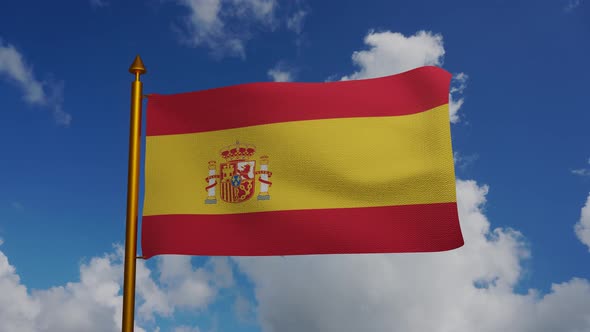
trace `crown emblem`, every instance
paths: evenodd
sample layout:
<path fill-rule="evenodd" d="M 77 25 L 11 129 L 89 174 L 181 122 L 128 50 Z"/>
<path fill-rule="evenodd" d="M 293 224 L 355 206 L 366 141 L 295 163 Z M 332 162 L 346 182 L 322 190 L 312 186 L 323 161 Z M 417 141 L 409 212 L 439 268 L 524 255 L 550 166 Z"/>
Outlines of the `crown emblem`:
<path fill-rule="evenodd" d="M 236 143 L 222 148 L 219 152 L 224 161 L 219 163 L 219 169 L 217 163 L 214 159 L 208 162 L 208 176 L 204 179 L 207 183 L 205 189 L 208 193 L 204 204 L 217 204 L 218 195 L 224 202 L 231 203 L 239 203 L 250 199 L 258 191 L 257 200 L 262 201 L 270 200 L 269 188 L 273 183 L 269 180 L 273 173 L 269 171 L 269 157 L 267 154 L 260 156 L 259 164 L 253 157 L 256 151 L 256 146 L 251 144 L 246 144 L 236 141 Z M 257 171 L 257 163 L 259 166 Z"/>
<path fill-rule="evenodd" d="M 256 147 L 254 145 L 241 143 L 238 141 L 235 142 L 237 143 L 227 146 L 220 150 L 221 157 L 227 161 L 240 160 L 249 160 L 254 155 L 256 151 Z"/>

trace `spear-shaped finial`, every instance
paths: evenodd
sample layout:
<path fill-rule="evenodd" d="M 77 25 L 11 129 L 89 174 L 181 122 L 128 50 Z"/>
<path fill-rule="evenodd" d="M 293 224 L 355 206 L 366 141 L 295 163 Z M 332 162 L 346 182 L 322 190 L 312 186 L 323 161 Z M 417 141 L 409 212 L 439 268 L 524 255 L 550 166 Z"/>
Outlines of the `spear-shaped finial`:
<path fill-rule="evenodd" d="M 129 70 L 129 72 L 133 74 L 137 74 L 141 75 L 145 73 L 146 73 L 146 69 L 144 65 L 140 56 L 138 55 L 137 55 L 130 67 Z"/>
<path fill-rule="evenodd" d="M 129 72 L 135 75 L 135 79 L 131 84 L 131 111 L 130 128 L 128 174 L 127 199 L 126 232 L 124 270 L 123 295 L 122 332 L 133 332 L 134 326 L 135 286 L 136 277 L 137 241 L 138 200 L 139 184 L 139 167 L 141 155 L 140 149 L 141 143 L 142 83 L 139 76 L 147 72 L 145 67 L 139 55 L 138 54 L 129 69 Z"/>

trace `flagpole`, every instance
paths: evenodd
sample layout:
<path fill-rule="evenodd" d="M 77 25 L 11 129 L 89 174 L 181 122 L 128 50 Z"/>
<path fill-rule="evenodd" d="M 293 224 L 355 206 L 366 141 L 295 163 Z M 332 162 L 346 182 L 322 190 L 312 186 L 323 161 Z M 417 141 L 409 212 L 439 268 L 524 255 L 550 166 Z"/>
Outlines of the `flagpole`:
<path fill-rule="evenodd" d="M 138 211 L 139 173 L 142 102 L 142 83 L 139 76 L 147 72 L 140 57 L 138 54 L 129 69 L 129 72 L 135 75 L 135 80 L 132 84 L 131 99 L 131 114 L 129 144 L 128 175 L 127 198 L 126 233 L 124 271 L 123 308 L 122 327 L 122 332 L 133 332 L 134 326 L 135 289 L 136 271 L 136 258 Z"/>

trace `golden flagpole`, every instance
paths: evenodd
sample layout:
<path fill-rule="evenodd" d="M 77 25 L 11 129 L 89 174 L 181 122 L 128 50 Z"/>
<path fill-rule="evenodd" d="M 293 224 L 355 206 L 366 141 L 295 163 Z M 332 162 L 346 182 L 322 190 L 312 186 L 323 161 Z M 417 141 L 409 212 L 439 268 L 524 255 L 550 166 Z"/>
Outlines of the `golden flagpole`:
<path fill-rule="evenodd" d="M 129 144 L 128 175 L 127 200 L 126 229 L 124 272 L 123 307 L 122 328 L 122 332 L 133 332 L 134 326 L 135 289 L 136 271 L 136 258 L 138 211 L 139 173 L 142 106 L 142 83 L 139 76 L 147 72 L 140 57 L 138 54 L 129 69 L 129 72 L 135 75 L 135 79 L 132 84 L 131 99 L 131 114 Z"/>

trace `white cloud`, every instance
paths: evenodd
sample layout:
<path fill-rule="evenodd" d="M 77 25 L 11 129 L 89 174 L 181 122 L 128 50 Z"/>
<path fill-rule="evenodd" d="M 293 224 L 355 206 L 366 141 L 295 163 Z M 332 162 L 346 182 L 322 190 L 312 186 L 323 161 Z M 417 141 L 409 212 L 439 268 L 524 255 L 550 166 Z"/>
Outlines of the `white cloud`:
<path fill-rule="evenodd" d="M 3 294 L 0 297 L 0 331 L 19 331 L 23 332 L 36 331 L 36 327 L 34 323 L 34 318 L 40 313 L 40 304 L 38 300 L 33 299 L 28 296 L 26 288 L 20 283 L 20 279 L 16 272 L 15 268 L 10 264 L 7 257 L 0 251 L 0 294 Z"/>
<path fill-rule="evenodd" d="M 464 102 L 463 93 L 467 85 L 468 75 L 462 72 L 453 77 L 451 84 L 449 99 L 449 105 L 450 119 L 451 123 L 458 123 L 460 119 L 458 112 L 462 106 Z"/>
<path fill-rule="evenodd" d="M 590 176 L 590 169 L 586 168 L 582 168 L 578 169 L 575 169 L 571 170 L 572 174 L 580 176 Z"/>
<path fill-rule="evenodd" d="M 103 0 L 89 0 L 91 7 L 96 8 L 105 7 L 109 5 L 109 3 L 107 1 Z"/>
<path fill-rule="evenodd" d="M 457 151 L 454 151 L 453 156 L 454 163 L 456 168 L 465 169 L 473 164 L 479 157 L 477 154 L 473 154 L 467 155 L 461 153 Z"/>
<path fill-rule="evenodd" d="M 298 34 L 300 34 L 303 30 L 304 21 L 307 14 L 307 12 L 303 10 L 299 10 L 292 15 L 292 16 L 287 19 L 287 28 L 293 31 Z"/>
<path fill-rule="evenodd" d="M 170 305 L 176 306 L 184 308 L 196 309 L 205 307 L 213 298 L 215 294 L 215 289 L 210 285 L 211 275 L 204 268 L 193 268 L 191 262 L 191 256 L 166 255 L 158 258 L 158 269 L 160 272 L 160 282 Z"/>
<path fill-rule="evenodd" d="M 44 104 L 46 101 L 46 96 L 43 88 L 43 84 L 35 78 L 30 67 L 26 65 L 21 54 L 16 49 L 14 46 L 8 44 L 4 45 L 0 40 L 0 74 L 11 80 L 18 85 L 23 91 L 25 101 L 32 104 Z"/>
<path fill-rule="evenodd" d="M 24 99 L 27 104 L 45 107 L 52 109 L 55 120 L 58 124 L 68 126 L 71 121 L 71 115 L 63 111 L 62 106 L 63 84 L 51 84 L 37 80 L 31 67 L 27 65 L 21 53 L 12 45 L 4 44 L 0 38 L 0 76 L 15 84 L 22 90 Z"/>
<path fill-rule="evenodd" d="M 565 5 L 564 11 L 569 12 L 571 12 L 581 5 L 582 1 L 580 0 L 569 0 L 566 6 Z"/>
<path fill-rule="evenodd" d="M 529 255 L 529 250 L 521 235 L 514 230 L 499 228 L 492 229 L 484 211 L 488 187 L 479 185 L 473 181 L 457 181 L 457 187 L 459 212 L 465 243 L 463 247 L 451 251 L 436 253 L 377 255 L 294 256 L 286 257 L 236 258 L 240 268 L 254 281 L 260 323 L 264 331 L 408 331 L 516 331 L 585 331 L 590 329 L 590 283 L 583 279 L 573 279 L 567 282 L 552 285 L 551 292 L 543 297 L 534 289 L 525 294 L 517 294 L 514 289 L 523 272 L 522 263 Z"/>
<path fill-rule="evenodd" d="M 369 50 L 355 51 L 352 56 L 353 63 L 361 69 L 352 74 L 342 77 L 342 80 L 373 78 L 396 74 L 427 65 L 434 65 L 438 66 L 442 65 L 443 57 L 445 53 L 442 35 L 433 33 L 426 31 L 419 31 L 414 35 L 407 37 L 400 33 L 387 31 L 383 32 L 371 32 L 365 37 L 364 43 L 371 48 Z"/>
<path fill-rule="evenodd" d="M 271 23 L 274 19 L 274 11 L 277 6 L 276 0 L 231 0 L 231 5 L 235 6 L 230 9 L 235 12 L 237 16 L 247 19 L 253 16 L 255 18 L 264 23 Z"/>
<path fill-rule="evenodd" d="M 17 331 L 21 332 L 34 331 L 52 332 L 57 331 L 119 331 L 120 327 L 122 297 L 118 295 L 120 288 L 120 276 L 122 272 L 120 257 L 113 255 L 107 255 L 103 257 L 96 257 L 80 267 L 80 281 L 67 283 L 66 285 L 53 287 L 45 290 L 34 290 L 29 293 L 24 285 L 22 285 L 14 267 L 10 265 L 6 256 L 0 251 L 0 318 L 0 331 Z M 135 331 L 145 331 L 138 327 Z"/>
<path fill-rule="evenodd" d="M 238 295 L 235 300 L 234 305 L 234 311 L 237 318 L 239 322 L 244 323 L 249 323 L 255 321 L 255 305 L 248 300 L 242 295 Z"/>
<path fill-rule="evenodd" d="M 590 168 L 578 168 L 580 169 L 575 169 L 571 170 L 572 174 L 580 176 L 590 176 Z M 590 164 L 590 157 L 587 162 Z"/>
<path fill-rule="evenodd" d="M 295 80 L 297 71 L 298 70 L 284 61 L 279 61 L 275 66 L 267 71 L 267 75 L 275 82 L 290 82 Z"/>
<path fill-rule="evenodd" d="M 200 329 L 197 327 L 183 326 L 179 326 L 174 329 L 174 332 L 200 332 Z"/>
<path fill-rule="evenodd" d="M 119 245 L 114 253 L 94 258 L 80 267 L 80 281 L 45 289 L 28 291 L 6 256 L 0 250 L 0 319 L 0 331 L 38 332 L 101 331 L 121 331 L 122 299 L 123 250 Z M 172 256 L 159 257 L 160 277 L 163 281 L 159 282 L 152 277 L 151 272 L 141 260 L 137 262 L 136 303 L 136 324 L 143 325 L 154 321 L 154 315 L 170 317 L 177 308 L 202 308 L 208 304 L 216 292 L 214 288 L 217 284 L 211 281 L 219 277 L 224 285 L 231 285 L 233 278 L 226 259 L 208 263 L 209 269 L 193 269 L 189 261 Z M 146 331 L 142 327 L 136 326 L 135 331 Z M 199 331 L 195 327 L 185 331 Z"/>
<path fill-rule="evenodd" d="M 586 202 L 584 206 L 581 210 L 581 213 L 579 222 L 575 224 L 574 228 L 576 235 L 580 241 L 586 245 L 590 252 L 590 195 L 589 195 Z"/>
<path fill-rule="evenodd" d="M 152 277 L 151 272 L 146 266 L 144 262 L 140 261 L 141 263 L 136 265 L 136 293 L 140 295 L 142 299 L 142 303 L 140 305 L 136 305 L 136 314 L 139 319 L 150 322 L 155 321 L 154 313 L 164 317 L 168 317 L 172 315 L 174 311 L 173 305 L 165 292 Z M 119 255 L 123 255 L 122 251 Z"/>
<path fill-rule="evenodd" d="M 215 56 L 227 55 L 245 57 L 245 43 L 250 37 L 250 25 L 262 25 L 271 26 L 275 20 L 274 13 L 276 6 L 275 0 L 179 0 L 178 2 L 189 10 L 189 15 L 185 18 L 183 36 L 183 41 L 194 47 L 201 46 L 207 46 Z"/>
<path fill-rule="evenodd" d="M 371 32 L 364 38 L 364 43 L 369 46 L 369 50 L 355 51 L 352 56 L 353 63 L 360 69 L 349 75 L 343 76 L 340 80 L 349 80 L 381 77 L 401 73 L 418 67 L 430 65 L 442 66 L 445 52 L 442 35 L 426 31 L 420 31 L 413 35 L 407 37 L 400 33 L 387 31 L 381 32 Z M 466 87 L 468 75 L 462 72 L 454 76 L 449 97 L 449 104 L 450 122 L 455 123 L 460 121 L 459 111 L 464 103 L 463 93 Z"/>
<path fill-rule="evenodd" d="M 235 282 L 233 275 L 232 267 L 230 261 L 228 257 L 211 257 L 207 266 L 212 270 L 213 274 L 212 280 L 218 288 L 229 288 L 233 286 Z"/>
<path fill-rule="evenodd" d="M 278 82 L 288 82 L 293 81 L 293 74 L 290 70 L 283 68 L 279 66 L 274 67 L 276 68 L 269 69 L 267 73 L 268 75 L 273 81 Z"/>

